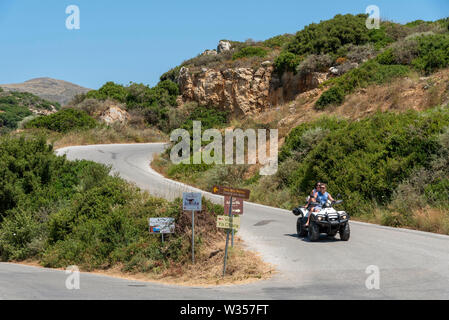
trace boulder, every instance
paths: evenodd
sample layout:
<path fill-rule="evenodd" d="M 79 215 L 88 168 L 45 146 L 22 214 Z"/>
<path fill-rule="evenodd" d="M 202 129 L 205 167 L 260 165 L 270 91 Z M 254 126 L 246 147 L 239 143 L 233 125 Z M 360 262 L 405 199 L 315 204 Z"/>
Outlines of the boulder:
<path fill-rule="evenodd" d="M 200 55 L 216 55 L 218 54 L 216 50 L 206 50 Z"/>
<path fill-rule="evenodd" d="M 225 41 L 221 40 L 218 45 L 217 48 L 217 52 L 220 53 L 228 51 L 230 51 L 232 47 L 231 43 L 229 41 Z"/>
<path fill-rule="evenodd" d="M 123 124 L 127 122 L 129 119 L 129 114 L 124 110 L 123 110 L 117 106 L 111 106 L 101 114 L 100 119 L 102 121 L 108 124 L 119 123 Z"/>
<path fill-rule="evenodd" d="M 329 70 L 330 73 L 334 75 L 339 75 L 339 71 L 338 68 L 334 67 L 331 67 Z"/>

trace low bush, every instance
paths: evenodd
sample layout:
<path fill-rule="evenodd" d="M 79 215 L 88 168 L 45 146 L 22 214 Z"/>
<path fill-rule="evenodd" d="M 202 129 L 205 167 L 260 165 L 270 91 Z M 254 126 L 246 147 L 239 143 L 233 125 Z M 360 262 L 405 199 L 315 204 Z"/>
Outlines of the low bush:
<path fill-rule="evenodd" d="M 101 100 L 111 99 L 114 100 L 121 102 L 125 102 L 127 98 L 128 94 L 128 93 L 124 86 L 117 84 L 113 82 L 107 82 L 107 83 L 103 85 L 100 89 L 96 90 L 89 91 L 86 95 L 86 98 Z"/>
<path fill-rule="evenodd" d="M 66 267 L 70 265 L 77 265 L 84 270 L 103 269 L 119 265 L 123 271 L 155 273 L 161 273 L 173 264 L 181 265 L 189 262 L 191 248 L 189 234 L 191 222 L 188 215 L 183 214 L 181 199 L 171 202 L 151 197 L 118 177 L 110 175 L 110 168 L 88 161 L 69 161 L 64 157 L 57 157 L 43 136 L 39 139 L 5 138 L 0 141 L 0 174 L 3 178 L 0 187 L 0 261 L 38 260 L 46 267 Z M 196 215 L 199 227 L 197 231 L 197 247 L 200 252 L 206 236 L 220 236 L 215 229 L 215 213 L 222 212 L 223 208 L 204 201 L 203 212 Z M 159 238 L 148 233 L 148 217 L 172 217 L 176 219 L 176 233 L 171 235 L 162 245 Z"/>
<path fill-rule="evenodd" d="M 320 97 L 316 103 L 315 108 L 318 110 L 324 110 L 327 106 L 332 105 L 339 105 L 343 103 L 345 98 L 345 93 L 343 89 L 341 87 L 335 86 L 324 92 Z"/>
<path fill-rule="evenodd" d="M 83 111 L 70 108 L 64 109 L 48 116 L 41 116 L 28 122 L 25 126 L 27 128 L 42 128 L 62 133 L 66 133 L 73 130 L 86 129 L 90 129 L 95 127 L 97 123 L 93 118 Z"/>
<path fill-rule="evenodd" d="M 29 93 L 19 92 L 6 92 L 0 91 L 0 132 L 7 132 L 17 128 L 19 123 L 23 120 L 33 115 L 32 110 L 46 110 L 59 109 L 60 105 L 57 103 L 52 103 Z"/>
<path fill-rule="evenodd" d="M 268 39 L 264 41 L 263 40 L 263 45 L 270 48 L 281 48 L 289 42 L 295 36 L 291 34 L 285 34 L 283 35 L 279 35 Z"/>
<path fill-rule="evenodd" d="M 123 86 L 112 82 L 108 82 L 98 90 L 92 90 L 82 97 L 78 97 L 76 101 L 72 101 L 71 106 L 77 109 L 84 110 L 92 115 L 97 114 L 112 104 L 120 103 L 121 107 L 128 111 L 139 110 L 145 120 L 146 124 L 155 126 L 159 129 L 163 130 L 167 128 L 168 117 L 171 109 L 177 105 L 177 98 L 179 94 L 179 86 L 167 76 L 154 87 L 150 87 L 143 84 L 131 83 L 127 86 Z"/>
<path fill-rule="evenodd" d="M 32 113 L 27 107 L 8 104 L 0 104 L 0 128 L 3 127 L 10 129 L 14 129 L 17 128 L 19 122 L 28 117 L 32 115 Z"/>
<path fill-rule="evenodd" d="M 328 68 L 332 66 L 332 65 L 335 61 L 332 56 L 331 56 L 327 54 L 321 55 L 317 55 L 311 54 L 313 55 L 310 55 L 300 63 L 296 70 L 299 74 L 305 75 L 309 74 L 313 72 L 323 72 L 328 70 Z"/>
<path fill-rule="evenodd" d="M 302 125 L 292 131 L 281 150 L 279 159 L 283 162 L 290 158 L 294 158 L 297 152 L 302 153 L 298 167 L 288 180 L 290 190 L 294 193 L 300 192 L 300 201 L 312 188 L 315 181 L 327 181 L 333 194 L 340 193 L 344 195 L 347 209 L 357 215 L 368 213 L 378 204 L 387 205 L 393 198 L 394 192 L 402 182 L 415 175 L 416 170 L 434 165 L 432 161 L 435 156 L 441 154 L 441 147 L 437 142 L 444 129 L 449 123 L 449 113 L 447 109 L 433 109 L 425 113 L 411 112 L 398 115 L 390 113 L 380 114 L 355 122 L 330 118 L 325 118 L 313 123 Z M 426 182 L 425 185 L 429 185 L 427 195 L 436 193 L 445 197 L 447 185 L 444 179 L 431 179 L 432 183 Z M 315 128 L 325 129 L 320 140 L 307 152 L 304 142 L 308 132 Z M 424 190 L 416 193 L 426 195 Z M 442 172 L 434 167 L 433 172 Z M 447 176 L 436 173 L 440 177 Z M 428 197 L 427 203 L 432 203 Z"/>
<path fill-rule="evenodd" d="M 297 67 L 300 63 L 302 59 L 298 56 L 293 53 L 287 51 L 283 51 L 275 60 L 274 63 L 275 69 L 279 75 L 281 75 L 285 72 L 292 72 L 296 73 L 296 69 Z"/>
<path fill-rule="evenodd" d="M 449 66 L 449 34 L 438 34 L 440 35 L 425 36 L 417 39 L 418 43 L 418 57 L 412 61 L 412 65 L 418 69 L 428 74 L 429 74 L 441 68 Z"/>
<path fill-rule="evenodd" d="M 250 57 L 258 57 L 263 58 L 267 55 L 268 51 L 262 47 L 250 46 L 249 47 L 245 47 L 241 49 L 237 52 L 233 54 L 232 59 L 235 60 Z"/>
<path fill-rule="evenodd" d="M 345 55 L 348 60 L 352 62 L 358 63 L 362 63 L 376 56 L 376 51 L 374 47 L 371 43 L 367 43 L 369 44 L 361 45 L 356 45 L 350 44 L 344 47 L 343 50 L 342 50 L 337 53 L 341 56 Z"/>
<path fill-rule="evenodd" d="M 344 97 L 352 92 L 356 89 L 365 87 L 371 84 L 382 84 L 392 80 L 392 79 L 405 76 L 411 71 L 407 66 L 397 65 L 384 65 L 379 63 L 378 61 L 370 60 L 358 68 L 352 70 L 340 77 L 329 80 L 327 83 L 333 86 L 323 93 L 316 103 L 316 108 L 321 110 L 332 104 L 340 104 L 344 101 Z"/>

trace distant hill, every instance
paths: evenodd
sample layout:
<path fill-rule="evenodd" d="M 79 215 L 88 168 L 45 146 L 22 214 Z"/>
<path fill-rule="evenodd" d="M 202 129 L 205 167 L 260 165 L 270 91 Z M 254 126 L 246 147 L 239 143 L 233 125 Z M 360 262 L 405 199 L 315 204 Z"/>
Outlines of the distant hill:
<path fill-rule="evenodd" d="M 59 80 L 48 78 L 36 78 L 23 83 L 13 84 L 0 84 L 0 87 L 6 90 L 11 91 L 15 91 L 28 92 L 38 96 L 49 101 L 57 102 L 62 105 L 66 105 L 75 95 L 88 92 L 90 89 L 82 87 L 72 83 L 61 80 Z"/>

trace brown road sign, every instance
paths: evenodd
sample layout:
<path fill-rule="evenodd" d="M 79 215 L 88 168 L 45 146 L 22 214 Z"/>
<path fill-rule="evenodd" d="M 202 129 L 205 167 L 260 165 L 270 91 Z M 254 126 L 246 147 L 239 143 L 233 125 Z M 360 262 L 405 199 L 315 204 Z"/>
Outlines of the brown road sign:
<path fill-rule="evenodd" d="M 242 215 L 243 213 L 243 206 L 244 200 L 240 198 L 233 198 L 232 201 L 232 214 L 235 215 Z M 225 215 L 229 215 L 230 199 L 230 197 L 229 196 L 225 196 L 224 203 L 224 213 Z"/>
<path fill-rule="evenodd" d="M 215 194 L 232 197 L 239 198 L 243 200 L 248 200 L 250 196 L 250 190 L 233 188 L 232 187 L 218 186 L 214 186 L 213 189 L 213 193 Z"/>

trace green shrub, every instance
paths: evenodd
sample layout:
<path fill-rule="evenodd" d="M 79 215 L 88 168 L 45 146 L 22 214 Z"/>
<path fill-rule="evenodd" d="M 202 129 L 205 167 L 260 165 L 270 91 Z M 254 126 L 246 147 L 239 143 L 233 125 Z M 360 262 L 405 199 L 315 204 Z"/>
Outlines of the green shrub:
<path fill-rule="evenodd" d="M 69 161 L 64 157 L 57 157 L 44 138 L 27 140 L 23 138 L 3 138 L 0 143 L 0 261 L 32 259 L 38 260 L 46 267 L 66 267 L 70 265 L 79 265 L 83 270 L 102 269 L 116 265 L 123 266 L 123 271 L 160 273 L 172 263 L 187 263 L 191 249 L 188 235 L 191 221 L 183 215 L 181 199 L 172 202 L 150 197 L 118 177 L 109 175 L 110 168 L 88 161 Z M 176 219 L 176 231 L 162 246 L 159 237 L 148 234 L 148 217 L 172 217 Z M 201 237 L 210 232 L 216 233 L 214 213 L 224 210 L 203 199 L 205 213 L 197 215 L 198 224 L 205 227 L 197 229 L 198 240 L 196 244 L 201 251 Z"/>
<path fill-rule="evenodd" d="M 297 55 L 335 53 L 341 47 L 347 44 L 351 44 L 360 45 L 369 42 L 370 38 L 370 30 L 367 29 L 365 24 L 367 15 L 354 15 L 348 14 L 346 15 L 336 15 L 333 19 L 322 21 L 319 24 L 313 23 L 307 26 L 302 30 L 296 33 L 295 37 L 287 46 L 288 51 Z"/>
<path fill-rule="evenodd" d="M 316 109 L 318 110 L 322 110 L 326 108 L 327 106 L 332 105 L 339 105 L 343 103 L 345 98 L 345 94 L 344 90 L 340 87 L 339 86 L 335 86 L 324 92 L 317 101 L 316 104 Z"/>
<path fill-rule="evenodd" d="M 284 51 L 275 59 L 274 63 L 275 69 L 278 73 L 279 74 L 281 74 L 288 71 L 296 73 L 296 69 L 299 64 L 300 64 L 301 60 L 301 58 L 293 53 L 285 51 Z"/>
<path fill-rule="evenodd" d="M 449 66 L 449 34 L 440 34 L 438 35 L 425 36 L 417 38 L 419 49 L 418 48 L 419 53 L 418 56 L 412 63 L 416 68 L 429 74 L 441 68 Z"/>
<path fill-rule="evenodd" d="M 66 133 L 73 130 L 82 129 L 87 129 L 94 128 L 97 124 L 97 122 L 85 112 L 80 110 L 68 108 L 48 116 L 42 116 L 32 120 L 26 124 L 26 128 L 44 128 L 49 130 L 58 132 L 62 133 Z"/>
<path fill-rule="evenodd" d="M 228 123 L 230 114 L 229 115 L 229 111 L 223 110 L 223 111 L 213 107 L 197 106 L 190 113 L 181 126 L 181 128 L 189 131 L 191 135 L 193 134 L 192 130 L 193 126 L 193 121 L 200 121 L 202 125 L 202 130 L 205 130 L 213 128 L 222 128 Z"/>
<path fill-rule="evenodd" d="M 4 219 L 1 224 L 0 235 L 0 258 L 2 261 L 15 260 L 22 260 L 39 253 L 32 244 L 40 240 L 39 238 L 43 233 L 43 227 L 29 211 L 17 210 Z"/>
<path fill-rule="evenodd" d="M 5 127 L 11 129 L 17 128 L 18 123 L 24 119 L 33 114 L 27 107 L 8 104 L 0 104 L 0 110 L 2 111 L 0 114 L 0 127 Z"/>
<path fill-rule="evenodd" d="M 405 76 L 411 71 L 407 66 L 397 65 L 383 65 L 374 60 L 370 60 L 358 68 L 352 70 L 342 76 L 330 80 L 326 83 L 333 85 L 330 89 L 324 92 L 317 102 L 316 104 L 316 108 L 321 110 L 331 104 L 341 104 L 344 100 L 345 96 L 355 91 L 355 89 L 365 87 L 371 84 L 382 84 L 392 80 L 392 79 Z"/>
<path fill-rule="evenodd" d="M 179 76 L 179 71 L 180 73 L 181 66 L 178 66 L 174 68 L 161 75 L 160 80 L 161 81 L 169 80 L 175 83 L 176 83 Z"/>
<path fill-rule="evenodd" d="M 117 84 L 113 82 L 107 82 L 107 83 L 100 88 L 101 89 L 89 91 L 86 95 L 86 98 L 91 98 L 95 99 L 100 100 L 112 99 L 121 102 L 125 102 L 127 97 L 127 91 L 125 87 L 121 85 Z"/>
<path fill-rule="evenodd" d="M 377 62 L 384 65 L 391 65 L 396 64 L 396 59 L 394 55 L 393 49 L 390 48 L 381 53 L 376 57 Z"/>
<path fill-rule="evenodd" d="M 449 198 L 449 180 L 448 178 L 444 178 L 442 179 L 438 179 L 425 187 L 424 189 L 425 195 L 428 201 L 428 202 L 436 204 L 441 203 L 447 203 Z"/>
<path fill-rule="evenodd" d="M 316 181 L 327 181 L 331 193 L 344 195 L 346 209 L 357 215 L 370 212 L 377 204 L 386 205 L 392 200 L 394 192 L 401 183 L 414 175 L 418 168 L 428 168 L 441 149 L 437 142 L 440 134 L 449 123 L 449 113 L 447 109 L 434 109 L 424 113 L 410 112 L 403 114 L 379 113 L 372 117 L 356 121 L 340 120 L 332 118 L 326 118 L 307 124 L 303 124 L 291 131 L 280 152 L 280 161 L 283 162 L 290 158 L 295 159 L 300 163 L 288 180 L 289 188 L 294 195 L 300 193 L 300 201 L 311 190 Z M 428 189 L 428 194 L 446 195 L 447 180 L 432 180 L 433 184 Z M 322 128 L 322 138 L 316 141 L 311 149 L 307 147 L 306 133 L 315 128 Z M 443 169 L 447 165 L 440 164 Z M 434 168 L 434 172 L 440 171 Z"/>
<path fill-rule="evenodd" d="M 251 46 L 247 47 L 245 47 L 239 50 L 238 52 L 234 53 L 232 59 L 235 60 L 243 58 L 252 57 L 258 57 L 262 58 L 266 56 L 267 54 L 267 50 L 261 47 Z"/>
<path fill-rule="evenodd" d="M 263 42 L 263 45 L 270 48 L 280 48 L 287 44 L 294 36 L 294 35 L 289 34 L 285 34 L 283 35 L 279 35 L 268 39 Z"/>
<path fill-rule="evenodd" d="M 60 108 L 59 103 L 52 103 L 29 93 L 19 92 L 1 92 L 0 97 L 0 131 L 6 132 L 9 130 L 16 129 L 19 123 L 26 118 L 31 116 L 33 114 L 29 109 L 44 110 L 52 110 L 52 106 L 56 109 Z"/>
<path fill-rule="evenodd" d="M 170 110 L 170 108 L 177 105 L 177 98 L 179 94 L 179 86 L 170 79 L 177 72 L 173 70 L 174 74 L 162 76 L 163 79 L 153 88 L 143 84 L 131 83 L 127 86 L 118 85 L 111 82 L 106 83 L 103 87 L 98 90 L 90 91 L 85 97 L 86 100 L 79 101 L 75 107 L 81 109 L 86 109 L 85 102 L 91 100 L 90 105 L 95 105 L 94 101 L 98 100 L 105 101 L 109 99 L 117 101 L 125 104 L 125 108 L 129 111 L 134 110 L 143 114 L 147 124 L 153 125 L 162 130 L 166 129 Z"/>

